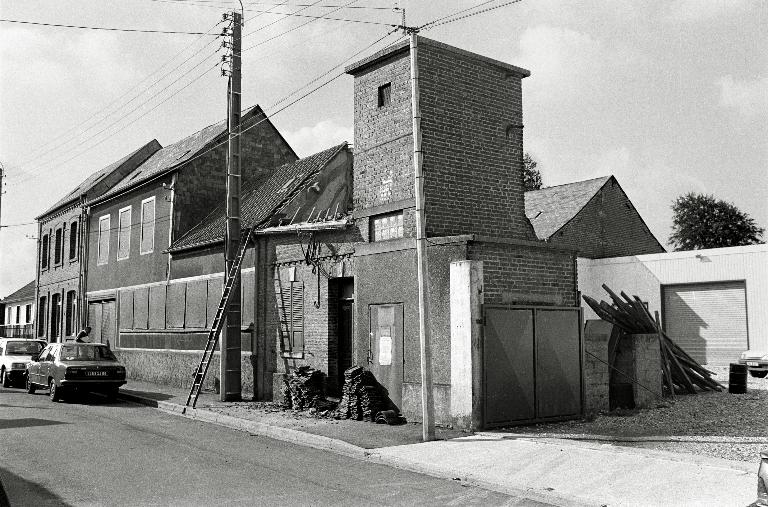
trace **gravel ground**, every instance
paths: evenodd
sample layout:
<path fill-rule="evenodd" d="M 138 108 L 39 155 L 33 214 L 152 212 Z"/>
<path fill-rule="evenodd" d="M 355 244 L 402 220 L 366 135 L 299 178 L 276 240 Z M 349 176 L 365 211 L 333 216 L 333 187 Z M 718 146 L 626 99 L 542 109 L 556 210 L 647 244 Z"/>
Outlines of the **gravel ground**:
<path fill-rule="evenodd" d="M 620 411 L 599 415 L 592 420 L 580 420 L 509 428 L 505 430 L 513 433 L 611 441 L 617 445 L 698 454 L 740 461 L 756 461 L 759 451 L 768 449 L 768 378 L 759 379 L 749 376 L 747 394 L 736 395 L 726 392 L 701 392 L 695 395 L 677 395 L 674 402 L 661 402 L 657 408 L 644 410 Z M 716 379 L 727 386 L 728 367 L 711 367 L 717 374 Z"/>

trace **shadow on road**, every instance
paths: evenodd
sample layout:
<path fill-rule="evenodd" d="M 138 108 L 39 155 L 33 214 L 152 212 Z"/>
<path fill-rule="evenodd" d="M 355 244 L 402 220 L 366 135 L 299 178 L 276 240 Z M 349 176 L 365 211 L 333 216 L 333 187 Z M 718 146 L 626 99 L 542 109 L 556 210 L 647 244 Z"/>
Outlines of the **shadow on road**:
<path fill-rule="evenodd" d="M 44 487 L 23 478 L 5 469 L 0 467 L 0 481 L 7 497 L 9 507 L 17 507 L 31 505 L 43 507 L 66 506 L 70 505 Z M 4 504 L 4 499 L 0 498 L 0 506 Z"/>
<path fill-rule="evenodd" d="M 23 428 L 37 426 L 44 426 L 64 424 L 70 424 L 61 421 L 32 418 L 17 418 L 13 419 L 0 419 L 0 429 Z"/>

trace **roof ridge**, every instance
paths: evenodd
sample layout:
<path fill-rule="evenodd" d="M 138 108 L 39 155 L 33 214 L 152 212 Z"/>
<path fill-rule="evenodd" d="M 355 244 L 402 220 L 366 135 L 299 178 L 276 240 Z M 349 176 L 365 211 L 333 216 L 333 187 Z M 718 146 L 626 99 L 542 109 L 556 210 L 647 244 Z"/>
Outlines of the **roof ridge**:
<path fill-rule="evenodd" d="M 574 185 L 599 180 L 610 179 L 614 175 L 607 175 L 609 176 L 604 176 L 582 180 L 566 183 L 544 187 L 534 190 L 530 190 L 523 193 L 525 193 L 542 191 L 556 188 L 566 186 Z"/>

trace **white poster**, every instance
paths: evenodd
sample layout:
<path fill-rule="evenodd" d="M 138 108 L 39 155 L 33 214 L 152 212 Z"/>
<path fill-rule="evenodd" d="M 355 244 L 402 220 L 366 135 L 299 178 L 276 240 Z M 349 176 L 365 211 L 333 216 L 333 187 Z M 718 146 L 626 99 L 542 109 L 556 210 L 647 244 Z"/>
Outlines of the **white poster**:
<path fill-rule="evenodd" d="M 379 365 L 390 365 L 392 362 L 392 338 L 388 336 L 381 336 L 379 340 Z"/>

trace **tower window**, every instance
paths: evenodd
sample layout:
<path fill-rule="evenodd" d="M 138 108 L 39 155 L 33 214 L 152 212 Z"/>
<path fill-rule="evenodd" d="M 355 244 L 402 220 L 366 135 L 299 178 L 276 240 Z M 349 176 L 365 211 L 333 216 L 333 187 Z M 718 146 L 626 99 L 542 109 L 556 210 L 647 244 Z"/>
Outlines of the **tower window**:
<path fill-rule="evenodd" d="M 386 83 L 378 88 L 378 107 L 384 107 L 388 106 L 391 102 L 391 83 Z"/>

